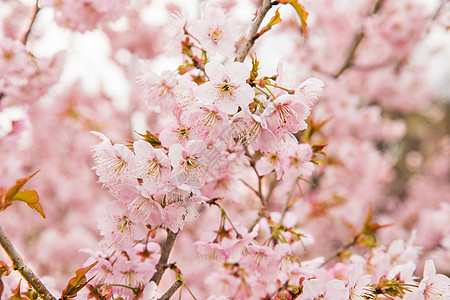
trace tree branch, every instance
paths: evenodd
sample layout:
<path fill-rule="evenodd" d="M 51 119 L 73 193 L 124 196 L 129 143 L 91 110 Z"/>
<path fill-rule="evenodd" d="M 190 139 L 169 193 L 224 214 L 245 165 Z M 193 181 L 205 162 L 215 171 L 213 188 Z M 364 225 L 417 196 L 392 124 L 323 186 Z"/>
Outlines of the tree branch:
<path fill-rule="evenodd" d="M 0 226 L 0 244 L 9 257 L 13 263 L 14 269 L 18 271 L 21 275 L 29 284 L 39 295 L 42 299 L 47 300 L 56 300 L 56 298 L 50 293 L 39 279 L 28 266 L 27 266 L 22 258 L 15 248 L 10 240 L 6 235 Z"/>
<path fill-rule="evenodd" d="M 262 0 L 260 5 L 257 11 L 256 17 L 253 19 L 250 30 L 247 37 L 245 44 L 240 50 L 236 59 L 237 62 L 243 62 L 245 59 L 251 48 L 254 44 L 256 40 L 259 36 L 257 32 L 265 16 L 272 6 L 271 0 Z"/>
<path fill-rule="evenodd" d="M 34 11 L 30 24 L 26 33 L 22 41 L 22 42 L 24 45 L 26 44 L 30 33 L 33 25 L 36 19 L 37 15 L 40 10 L 38 3 L 39 0 L 36 0 L 35 7 L 34 6 Z"/>
<path fill-rule="evenodd" d="M 364 36 L 364 28 L 361 28 L 354 40 L 353 43 L 350 48 L 346 58 L 343 64 L 336 74 L 335 73 L 334 78 L 338 78 L 345 70 L 351 66 L 354 58 L 355 53 Z M 369 15 L 371 15 L 376 14 L 379 10 L 384 0 L 378 0 L 375 4 L 373 9 Z"/>
<path fill-rule="evenodd" d="M 178 234 L 173 232 L 169 229 L 166 230 L 167 233 L 167 237 L 165 243 L 162 248 L 161 255 L 158 263 L 156 266 L 156 272 L 152 277 L 150 281 L 154 281 L 157 285 L 159 284 L 165 271 L 167 268 L 167 262 L 175 240 L 177 235 Z"/>
<path fill-rule="evenodd" d="M 181 280 L 176 280 L 171 287 L 167 290 L 165 294 L 161 296 L 158 300 L 169 300 L 171 297 L 179 288 L 183 283 Z"/>

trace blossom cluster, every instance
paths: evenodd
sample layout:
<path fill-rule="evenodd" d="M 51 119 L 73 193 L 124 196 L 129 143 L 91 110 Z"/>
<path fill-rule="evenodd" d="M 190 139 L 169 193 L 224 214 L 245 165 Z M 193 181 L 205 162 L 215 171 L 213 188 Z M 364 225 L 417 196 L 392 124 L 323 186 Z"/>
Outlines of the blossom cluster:
<path fill-rule="evenodd" d="M 199 216 L 195 205 L 204 204 L 215 197 L 210 185 L 217 185 L 219 180 L 237 181 L 233 169 L 248 164 L 257 150 L 262 156 L 254 167 L 261 177 L 276 169 L 278 177 L 287 182 L 309 177 L 314 169 L 312 146 L 306 143 L 299 143 L 294 133 L 307 127 L 306 120 L 323 86 L 323 81 L 311 78 L 303 82 L 295 89 L 287 91 L 274 80 L 265 79 L 265 83 L 273 85 L 276 91 L 267 93 L 256 85 L 256 78 L 251 81 L 251 74 L 257 75 L 257 71 L 240 62 L 232 62 L 225 65 L 215 60 L 212 53 L 211 60 L 205 64 L 198 84 L 190 79 L 190 74 L 177 75 L 169 70 L 159 75 L 147 70 L 137 78 L 143 97 L 152 108 L 158 108 L 162 114 L 172 112 L 172 117 L 159 134 L 146 133 L 143 140 L 134 141 L 132 145 L 115 144 L 101 133 L 92 132 L 101 138 L 102 142 L 93 148 L 96 173 L 101 183 L 110 190 L 110 194 L 117 200 L 116 204 L 99 226 L 104 239 L 101 244 L 109 255 L 120 255 L 124 250 L 128 257 L 135 257 L 135 242 L 145 240 L 145 233 L 162 227 L 177 233 L 186 224 L 195 221 Z M 228 31 L 226 20 L 213 19 L 221 23 L 212 30 Z M 243 250 L 256 234 L 236 242 Z M 112 284 L 102 275 L 102 284 Z M 219 11 L 218 15 L 225 19 L 225 12 Z M 197 39 L 203 48 L 203 36 Z M 220 40 L 233 46 L 234 41 Z M 211 22 L 206 18 L 202 22 Z M 226 197 L 223 193 L 220 198 Z"/>

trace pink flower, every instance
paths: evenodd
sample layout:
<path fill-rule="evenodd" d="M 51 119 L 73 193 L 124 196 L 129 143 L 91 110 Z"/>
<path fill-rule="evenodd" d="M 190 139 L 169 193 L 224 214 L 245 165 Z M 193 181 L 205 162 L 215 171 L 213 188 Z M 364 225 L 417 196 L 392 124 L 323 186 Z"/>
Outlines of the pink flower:
<path fill-rule="evenodd" d="M 205 65 L 205 71 L 210 80 L 194 90 L 194 94 L 201 103 L 217 106 L 218 109 L 228 114 L 233 114 L 237 112 L 238 106 L 245 107 L 252 102 L 255 94 L 252 88 L 246 82 L 247 77 L 250 75 L 250 71 L 248 67 L 242 63 L 236 62 L 231 63 L 225 66 L 215 60 Z"/>
<path fill-rule="evenodd" d="M 256 242 L 254 240 L 258 235 L 260 226 L 258 223 L 252 230 L 251 232 L 247 232 L 247 229 L 244 227 L 237 227 L 240 236 L 235 239 L 225 239 L 223 244 L 229 245 L 230 255 L 229 259 L 233 261 L 238 261 L 244 254 L 248 252 L 248 247 Z"/>
<path fill-rule="evenodd" d="M 349 282 L 347 286 L 348 291 L 350 300 L 358 300 L 364 297 L 367 298 L 373 298 L 374 294 L 374 288 L 369 285 L 371 282 L 371 276 L 367 274 L 363 276 L 363 270 L 361 264 L 357 264 L 349 275 Z"/>
<path fill-rule="evenodd" d="M 235 43 L 239 37 L 240 27 L 234 18 L 227 17 L 222 9 L 218 7 L 210 5 L 203 6 L 204 16 L 203 20 L 199 20 L 193 21 L 191 25 L 188 27 L 188 31 L 196 38 L 200 41 L 202 48 L 207 51 L 209 55 L 214 56 L 217 52 L 228 57 L 232 56 L 235 50 Z"/>
<path fill-rule="evenodd" d="M 183 12 L 179 13 L 180 12 L 172 13 L 170 18 L 163 28 L 164 33 L 167 35 L 167 42 L 164 48 L 166 55 L 170 56 L 174 56 L 182 54 L 182 42 L 185 38 L 185 28 L 188 23 L 188 16 L 187 12 Z"/>
<path fill-rule="evenodd" d="M 163 208 L 163 226 L 169 229 L 173 232 L 177 232 L 182 229 L 186 223 L 190 223 L 194 221 L 200 216 L 193 206 L 189 201 L 185 201 L 181 202 L 171 203 Z"/>
<path fill-rule="evenodd" d="M 162 208 L 160 204 L 154 200 L 140 195 L 136 195 L 135 199 L 130 202 L 127 207 L 130 212 L 130 219 L 134 220 L 142 224 L 148 224 L 152 226 L 159 226 L 162 222 Z"/>
<path fill-rule="evenodd" d="M 311 146 L 308 144 L 298 144 L 291 147 L 286 151 L 281 154 L 283 163 L 284 163 L 283 168 L 283 180 L 294 180 L 299 177 L 310 176 L 315 168 L 313 163 L 311 161 L 313 153 Z"/>
<path fill-rule="evenodd" d="M 190 108 L 193 104 L 197 102 L 194 95 L 194 90 L 198 85 L 194 82 L 187 78 L 182 76 L 178 77 L 178 83 L 176 87 L 173 92 L 175 98 L 176 106 L 180 113 L 188 112 Z"/>
<path fill-rule="evenodd" d="M 325 284 L 321 279 L 312 278 L 303 282 L 303 291 L 298 299 L 303 300 L 325 299 L 326 300 L 341 300 L 348 299 L 346 288 L 344 283 L 338 279 L 334 279 L 330 281 Z"/>
<path fill-rule="evenodd" d="M 283 161 L 284 156 L 283 156 L 276 152 L 272 153 L 268 153 L 264 155 L 257 161 L 256 162 L 255 167 L 259 175 L 262 176 L 270 174 L 273 170 L 275 170 L 277 175 L 277 180 L 280 180 L 283 174 L 284 170 L 283 171 L 283 166 L 285 163 Z"/>
<path fill-rule="evenodd" d="M 192 105 L 189 111 L 186 112 L 182 118 L 188 118 L 190 123 L 192 123 L 194 129 L 199 137 L 208 138 L 209 141 L 219 136 L 229 124 L 229 120 L 227 114 L 219 110 L 216 106 L 204 105 Z"/>
<path fill-rule="evenodd" d="M 258 115 L 250 113 L 250 112 L 246 106 L 242 111 L 235 115 L 234 119 L 240 119 L 244 123 L 246 136 L 246 143 L 252 146 L 254 150 L 260 150 L 266 152 L 272 150 L 276 145 L 277 140 L 273 132 L 269 129 L 264 115 Z"/>
<path fill-rule="evenodd" d="M 225 248 L 220 244 L 215 242 L 206 241 L 200 240 L 202 241 L 197 241 L 192 245 L 196 247 L 196 248 L 199 255 L 204 258 L 210 260 L 214 261 L 223 262 L 227 259 L 228 255 L 228 254 Z"/>
<path fill-rule="evenodd" d="M 109 215 L 99 220 L 99 229 L 101 229 L 101 234 L 106 238 L 100 243 L 107 248 L 112 248 L 119 246 L 125 249 L 132 247 L 135 240 L 139 240 L 144 238 L 147 231 L 144 225 L 130 219 L 126 210 L 126 208 L 118 203 L 117 205 L 109 206 Z"/>
<path fill-rule="evenodd" d="M 131 261 L 117 260 L 114 265 L 114 279 L 115 283 L 125 286 L 135 288 L 141 288 L 147 285 L 151 277 L 156 270 L 155 266 L 151 264 L 138 261 Z M 134 295 L 132 290 L 128 288 L 120 287 L 113 288 L 122 296 L 126 296 L 132 300 Z"/>
<path fill-rule="evenodd" d="M 94 161 L 96 165 L 95 169 L 96 173 L 99 177 L 99 181 L 108 186 L 132 180 L 133 178 L 130 171 L 129 166 L 130 161 L 133 159 L 134 155 L 130 149 L 121 144 L 114 144 L 104 135 L 98 132 L 90 132 L 102 139 L 102 142 L 92 148 Z"/>
<path fill-rule="evenodd" d="M 57 12 L 55 15 L 55 20 L 59 25 L 78 31 L 82 32 L 95 30 L 100 23 L 104 23 L 118 19 L 129 4 L 129 0 L 80 0 L 67 0 L 63 1 L 55 0 L 46 0 L 42 5 L 53 6 Z"/>
<path fill-rule="evenodd" d="M 134 176 L 143 180 L 143 188 L 150 193 L 154 193 L 163 188 L 170 178 L 170 174 L 171 168 L 169 159 L 161 149 L 154 149 L 150 143 L 142 140 L 134 142 L 133 147 L 136 155 L 131 167 Z"/>
<path fill-rule="evenodd" d="M 256 272 L 260 274 L 264 274 L 264 277 L 267 281 L 273 280 L 277 273 L 277 267 L 279 260 L 276 254 L 273 249 L 267 246 L 251 245 L 248 248 L 248 253 L 243 256 L 239 263 L 241 265 L 249 271 Z M 270 277 L 266 278 L 265 277 Z"/>
<path fill-rule="evenodd" d="M 92 277 L 91 284 L 95 285 L 99 284 L 112 283 L 113 277 L 113 267 L 108 259 L 104 258 L 101 253 L 92 251 L 88 249 L 83 249 L 82 251 L 87 253 L 92 256 L 86 261 L 85 265 L 87 266 L 96 261 L 99 262 L 87 273 L 90 279 Z"/>
<path fill-rule="evenodd" d="M 145 100 L 150 107 L 157 106 L 155 107 L 160 107 L 161 111 L 165 113 L 171 113 L 174 108 L 176 98 L 174 94 L 175 88 L 177 84 L 177 80 L 174 73 L 170 71 L 166 70 L 162 72 L 161 76 L 159 76 L 155 73 L 151 71 L 147 70 L 142 75 L 138 77 L 137 81 L 142 91 L 142 94 Z"/>
<path fill-rule="evenodd" d="M 314 105 L 316 104 L 320 97 L 320 92 L 321 92 L 324 85 L 323 81 L 320 80 L 315 78 L 310 78 L 305 81 L 301 83 L 299 87 L 295 90 L 295 94 L 297 95 L 301 94 L 304 97 L 305 103 L 308 107 L 311 110 Z"/>
<path fill-rule="evenodd" d="M 433 261 L 429 259 L 425 263 L 423 278 L 420 283 L 417 289 L 416 289 L 410 294 L 406 294 L 404 299 L 411 300 L 446 300 L 450 299 L 450 280 L 447 276 L 440 274 L 436 274 L 436 270 Z"/>
<path fill-rule="evenodd" d="M 185 124 L 172 123 L 168 124 L 165 129 L 161 131 L 159 138 L 161 142 L 162 146 L 169 148 L 170 147 L 175 144 L 179 144 L 184 145 L 191 139 L 196 139 L 198 136 L 197 132 L 194 131 L 189 123 L 188 119 L 187 122 L 182 122 Z"/>
<path fill-rule="evenodd" d="M 284 94 L 275 99 L 266 109 L 263 114 L 267 116 L 267 121 L 270 129 L 277 134 L 282 134 L 287 131 L 294 133 L 307 128 L 306 120 L 311 112 L 300 96 L 296 95 Z"/>
<path fill-rule="evenodd" d="M 203 141 L 188 141 L 185 147 L 179 144 L 173 145 L 169 150 L 169 157 L 171 161 L 173 168 L 173 173 L 178 174 L 182 173 L 185 177 L 185 183 L 192 187 L 196 188 L 200 188 L 204 183 L 206 176 L 207 166 L 203 163 L 202 158 L 202 154 L 206 153 L 206 146 Z"/>

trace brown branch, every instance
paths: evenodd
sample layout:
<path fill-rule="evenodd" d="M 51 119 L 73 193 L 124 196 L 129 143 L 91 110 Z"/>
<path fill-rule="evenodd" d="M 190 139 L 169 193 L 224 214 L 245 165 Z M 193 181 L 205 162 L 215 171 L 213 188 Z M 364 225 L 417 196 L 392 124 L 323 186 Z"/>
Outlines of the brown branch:
<path fill-rule="evenodd" d="M 156 272 L 152 277 L 150 281 L 153 281 L 158 285 L 160 282 L 164 273 L 168 266 L 167 267 L 167 262 L 174 243 L 177 236 L 177 233 L 172 232 L 170 229 L 167 229 L 167 237 L 165 243 L 162 248 L 161 255 L 158 263 L 156 266 Z"/>
<path fill-rule="evenodd" d="M 256 16 L 253 20 L 244 46 L 240 50 L 236 59 L 237 62 L 243 62 L 245 59 L 251 48 L 254 44 L 256 40 L 259 36 L 257 32 L 265 16 L 272 6 L 271 0 L 261 0 L 261 4 L 257 11 Z"/>
<path fill-rule="evenodd" d="M 47 300 L 57 300 L 47 289 L 39 279 L 28 266 L 27 266 L 22 258 L 15 248 L 10 240 L 6 235 L 0 226 L 0 244 L 9 257 L 13 263 L 14 269 L 18 271 L 21 275 L 29 284 L 39 295 L 42 299 Z"/>
<path fill-rule="evenodd" d="M 176 280 L 171 287 L 167 290 L 165 294 L 161 296 L 158 300 L 169 300 L 174 293 L 180 288 L 183 283 L 181 280 Z"/>
<path fill-rule="evenodd" d="M 342 73 L 352 65 L 355 54 L 356 51 L 364 36 L 364 27 L 360 29 L 360 30 L 355 37 L 353 43 L 350 48 L 346 58 L 343 64 L 336 74 L 335 73 L 334 78 L 338 78 Z M 369 15 L 369 16 L 377 13 L 379 10 L 384 0 L 379 0 L 375 3 L 374 7 Z"/>
<path fill-rule="evenodd" d="M 33 25 L 36 19 L 37 15 L 40 10 L 40 8 L 38 4 L 38 0 L 36 0 L 35 7 L 34 6 L 34 11 L 30 24 L 26 33 L 22 41 L 22 42 L 24 45 L 26 44 L 30 33 Z"/>

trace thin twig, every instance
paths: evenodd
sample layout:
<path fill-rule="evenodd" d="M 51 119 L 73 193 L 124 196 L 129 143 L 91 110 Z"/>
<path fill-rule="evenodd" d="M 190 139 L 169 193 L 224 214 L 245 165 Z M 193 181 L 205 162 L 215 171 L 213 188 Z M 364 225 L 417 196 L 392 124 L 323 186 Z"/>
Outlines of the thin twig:
<path fill-rule="evenodd" d="M 282 210 L 280 221 L 280 223 L 281 225 L 284 218 L 286 213 L 290 207 L 289 208 L 289 204 L 290 202 L 294 192 L 297 185 L 298 180 L 299 178 L 297 177 L 293 184 L 293 185 L 288 194 L 288 196 L 286 200 L 286 202 Z"/>
<path fill-rule="evenodd" d="M 158 300 L 169 300 L 174 293 L 181 287 L 183 283 L 181 280 L 176 280 L 171 287 L 167 290 L 165 294 L 161 296 Z"/>
<path fill-rule="evenodd" d="M 11 241 L 6 235 L 0 226 L 0 244 L 9 257 L 13 263 L 14 269 L 18 271 L 21 275 L 29 284 L 39 295 L 42 299 L 47 300 L 57 300 L 47 289 L 40 280 L 26 264 L 20 255 L 14 247 Z"/>
<path fill-rule="evenodd" d="M 37 15 L 40 10 L 38 3 L 39 0 L 36 0 L 35 7 L 34 6 L 34 11 L 30 24 L 26 33 L 22 41 L 22 42 L 24 45 L 26 44 L 30 33 L 33 25 L 36 19 Z"/>
<path fill-rule="evenodd" d="M 265 16 L 272 6 L 271 0 L 262 0 L 260 5 L 257 11 L 256 17 L 253 19 L 249 33 L 247 37 L 245 45 L 241 48 L 236 59 L 239 63 L 244 61 L 251 48 L 254 44 L 256 40 L 259 36 L 257 32 Z"/>
<path fill-rule="evenodd" d="M 348 249 L 356 244 L 360 235 L 359 233 L 358 235 L 356 235 L 352 241 L 341 247 L 336 251 L 336 253 L 327 258 L 326 260 L 319 266 L 322 267 L 327 264 L 335 258 L 342 254 L 342 252 L 348 250 Z"/>
<path fill-rule="evenodd" d="M 350 48 L 346 58 L 343 64 L 336 74 L 335 73 L 334 78 L 338 78 L 344 71 L 352 65 L 355 53 L 364 36 L 364 27 L 360 29 L 360 30 L 355 37 L 353 43 Z M 370 14 L 371 15 L 376 14 L 379 10 L 384 0 L 378 0 Z"/>
<path fill-rule="evenodd" d="M 262 195 L 248 183 L 245 180 L 241 179 L 239 180 L 251 190 L 260 198 L 262 197 Z"/>
<path fill-rule="evenodd" d="M 154 281 L 157 285 L 159 284 L 165 271 L 167 268 L 167 263 L 168 259 L 176 238 L 178 234 L 173 232 L 169 229 L 167 229 L 167 237 L 165 243 L 162 248 L 161 255 L 158 263 L 156 266 L 156 271 L 154 275 L 152 277 L 150 281 Z"/>

